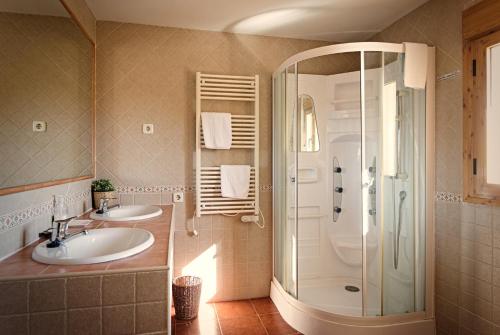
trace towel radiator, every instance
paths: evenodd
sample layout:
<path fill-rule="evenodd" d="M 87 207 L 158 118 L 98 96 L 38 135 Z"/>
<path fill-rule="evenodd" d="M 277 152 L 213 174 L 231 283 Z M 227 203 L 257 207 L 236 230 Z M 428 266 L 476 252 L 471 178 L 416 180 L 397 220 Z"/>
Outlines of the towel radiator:
<path fill-rule="evenodd" d="M 196 216 L 217 214 L 230 215 L 244 214 L 259 215 L 259 101 L 259 76 L 241 76 L 208 74 L 196 72 L 196 147 L 195 159 L 196 195 Z M 231 149 L 253 150 L 253 165 L 251 166 L 250 187 L 248 198 L 244 199 L 223 198 L 221 194 L 220 181 L 220 166 L 204 166 L 202 160 L 205 147 L 201 122 L 202 102 L 206 100 L 231 101 L 240 101 L 253 103 L 253 114 L 231 114 L 232 142 Z"/>

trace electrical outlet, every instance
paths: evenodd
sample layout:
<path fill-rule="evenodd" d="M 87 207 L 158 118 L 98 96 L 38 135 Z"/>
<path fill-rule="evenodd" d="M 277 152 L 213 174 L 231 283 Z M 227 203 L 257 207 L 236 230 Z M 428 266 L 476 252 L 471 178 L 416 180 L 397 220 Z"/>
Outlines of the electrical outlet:
<path fill-rule="evenodd" d="M 183 203 L 184 201 L 184 193 L 182 192 L 174 192 L 173 195 L 173 202 L 176 203 Z"/>
<path fill-rule="evenodd" d="M 45 132 L 47 127 L 47 125 L 45 121 L 33 121 L 33 132 Z"/>
<path fill-rule="evenodd" d="M 154 125 L 152 124 L 143 124 L 142 130 L 143 132 L 143 134 L 150 135 L 154 133 Z"/>

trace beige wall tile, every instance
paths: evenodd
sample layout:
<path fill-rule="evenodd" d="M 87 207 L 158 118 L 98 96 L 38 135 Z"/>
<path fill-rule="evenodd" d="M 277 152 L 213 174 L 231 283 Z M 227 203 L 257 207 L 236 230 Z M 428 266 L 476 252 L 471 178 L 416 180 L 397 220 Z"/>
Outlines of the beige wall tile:
<path fill-rule="evenodd" d="M 104 306 L 111 305 L 132 303 L 135 302 L 135 273 L 127 273 L 125 274 L 121 274 L 109 275 L 103 276 L 102 289 L 102 296 L 103 294 L 102 302 Z"/>
<path fill-rule="evenodd" d="M 137 302 L 161 301 L 166 300 L 167 296 L 167 271 L 156 271 L 152 272 L 141 272 L 137 273 L 136 282 L 136 288 Z"/>
<path fill-rule="evenodd" d="M 149 333 L 166 330 L 167 323 L 166 310 L 166 302 L 160 302 L 158 303 L 145 303 L 136 305 L 136 333 L 140 334 L 145 333 Z"/>
<path fill-rule="evenodd" d="M 68 308 L 89 307 L 100 306 L 102 297 L 101 286 L 102 281 L 100 276 L 95 276 L 91 277 L 79 277 L 69 278 L 67 281 L 67 304 Z"/>
<path fill-rule="evenodd" d="M 68 310 L 67 316 L 68 328 L 68 335 L 96 335 L 101 334 L 101 328 L 102 324 L 101 319 L 101 307 L 96 308 L 76 309 Z"/>
<path fill-rule="evenodd" d="M 123 305 L 121 306 L 117 306 L 103 307 L 102 312 L 102 324 L 103 322 L 102 330 L 102 334 L 105 335 L 133 334 L 135 327 L 135 305 Z"/>
<path fill-rule="evenodd" d="M 160 205 L 161 203 L 161 195 L 160 193 L 154 194 L 144 194 L 136 193 L 134 196 L 134 204 L 137 205 Z"/>
<path fill-rule="evenodd" d="M 27 313 L 28 311 L 28 283 L 25 281 L 14 281 L 12 282 L 4 282 L 0 283 L 0 315 L 5 315 Z"/>
<path fill-rule="evenodd" d="M 0 328 L 4 334 L 9 334 L 24 335 L 29 333 L 29 328 L 28 313 L 23 315 L 0 316 Z"/>
<path fill-rule="evenodd" d="M 56 312 L 34 313 L 30 315 L 29 321 L 30 329 L 30 335 L 60 335 L 66 328 L 66 311 L 58 311 Z"/>
<path fill-rule="evenodd" d="M 66 305 L 66 279 L 51 279 L 49 280 L 30 281 L 29 286 L 29 308 L 30 312 L 37 312 L 59 310 L 65 309 Z"/>

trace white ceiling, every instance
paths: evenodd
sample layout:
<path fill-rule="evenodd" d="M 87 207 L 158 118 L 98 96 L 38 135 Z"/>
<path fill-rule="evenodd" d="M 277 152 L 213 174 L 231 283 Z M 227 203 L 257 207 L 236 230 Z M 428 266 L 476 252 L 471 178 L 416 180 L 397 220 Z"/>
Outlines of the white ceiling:
<path fill-rule="evenodd" d="M 232 32 L 273 36 L 331 41 L 336 42 L 363 41 L 387 27 L 398 19 L 429 0 L 139 0 L 86 0 L 98 20 L 105 20 L 204 30 Z"/>

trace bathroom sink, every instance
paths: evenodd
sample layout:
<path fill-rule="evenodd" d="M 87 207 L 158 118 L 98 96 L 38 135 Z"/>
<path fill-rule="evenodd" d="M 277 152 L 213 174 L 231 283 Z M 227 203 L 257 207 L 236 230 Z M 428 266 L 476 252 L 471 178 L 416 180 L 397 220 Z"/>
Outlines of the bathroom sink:
<path fill-rule="evenodd" d="M 36 247 L 32 254 L 32 258 L 36 261 L 47 264 L 67 265 L 86 264 L 91 264 L 111 261 L 131 256 L 139 253 L 150 247 L 154 242 L 154 237 L 151 232 L 143 229 L 133 228 L 104 228 L 89 230 L 86 235 L 82 234 L 71 238 L 64 242 L 61 246 L 54 248 L 47 248 L 48 241 L 43 242 Z"/>
<path fill-rule="evenodd" d="M 162 214 L 162 209 L 158 207 L 154 206 L 142 205 L 131 205 L 129 206 L 122 206 L 109 209 L 108 213 L 102 214 L 97 214 L 95 211 L 90 214 L 90 219 L 109 221 L 121 221 L 142 220 L 151 218 L 156 217 Z"/>

